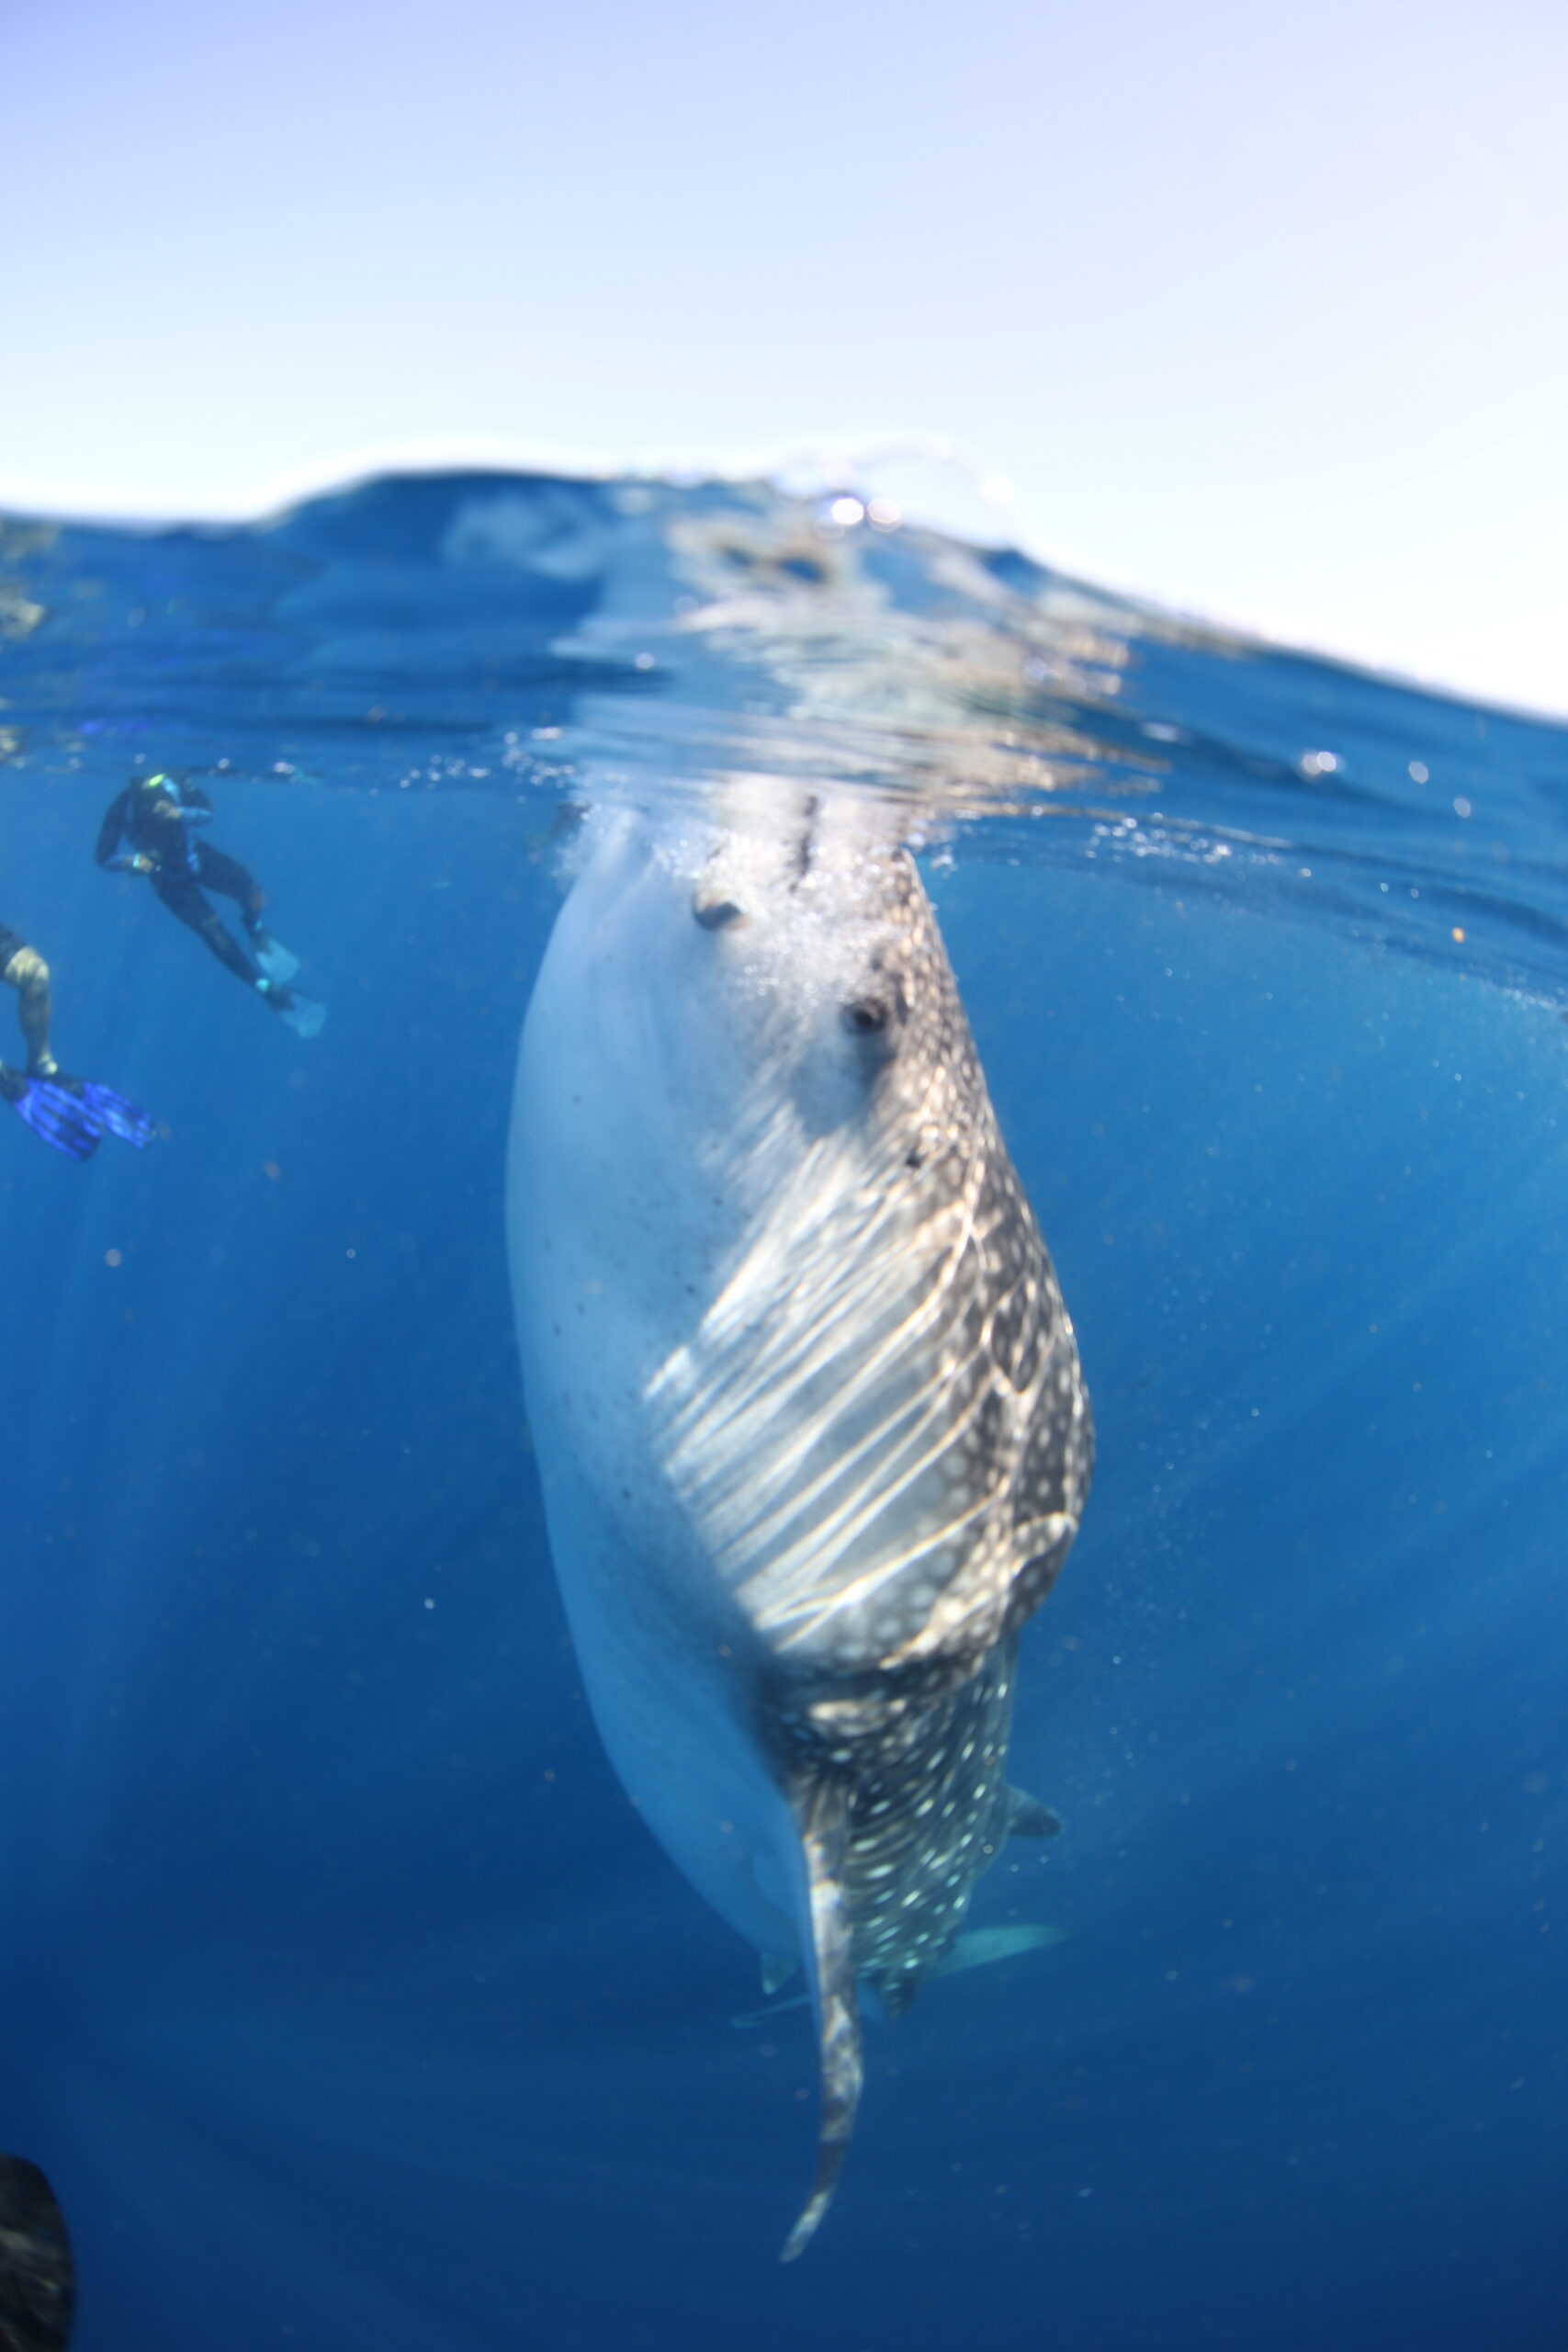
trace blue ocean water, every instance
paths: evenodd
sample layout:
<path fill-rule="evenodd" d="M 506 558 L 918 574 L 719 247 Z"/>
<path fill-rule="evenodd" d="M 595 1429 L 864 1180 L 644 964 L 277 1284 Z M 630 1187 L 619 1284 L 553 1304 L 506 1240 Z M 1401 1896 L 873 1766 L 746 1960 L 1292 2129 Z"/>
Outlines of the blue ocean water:
<path fill-rule="evenodd" d="M 371 481 L 243 529 L 0 523 L 0 919 L 50 957 L 59 1056 L 145 1102 L 167 1134 L 73 1167 L 6 1119 L 0 1139 L 6 1487 L 0 1611 L 0 2143 L 45 2167 L 73 2233 L 81 2352 L 598 2346 L 643 2352 L 714 2340 L 767 2352 L 1262 2352 L 1568 2342 L 1562 1883 L 1568 1493 L 1568 731 L 1224 636 L 864 509 L 745 486 L 456 476 Z M 815 2060 L 799 2015 L 746 2033 L 756 1961 L 664 1860 L 616 1786 L 587 1716 L 549 1567 L 511 1332 L 500 1208 L 512 1066 L 574 808 L 615 794 L 692 800 L 736 775 L 849 786 L 907 806 L 1001 1119 L 1072 1307 L 1100 1434 L 1097 1487 L 1063 1580 L 1025 1636 L 1013 1770 L 1066 1825 L 982 1883 L 975 1923 L 1050 1922 L 1066 1941 L 929 1987 L 898 2024 L 869 2023 L 867 2094 L 839 2203 L 800 2265 L 774 2258 L 810 2171 Z M 135 882 L 94 868 L 98 818 L 131 775 L 168 768 L 201 784 L 331 1019 L 310 1044 L 269 1018 Z"/>

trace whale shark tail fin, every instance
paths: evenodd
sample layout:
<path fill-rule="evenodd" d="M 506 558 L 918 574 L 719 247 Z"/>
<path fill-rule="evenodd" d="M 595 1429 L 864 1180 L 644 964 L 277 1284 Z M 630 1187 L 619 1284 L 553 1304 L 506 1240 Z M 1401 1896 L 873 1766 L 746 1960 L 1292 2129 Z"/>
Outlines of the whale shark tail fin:
<path fill-rule="evenodd" d="M 810 2193 L 781 2253 L 783 2262 L 794 2261 L 810 2241 L 832 2200 L 852 2132 L 864 2074 L 852 1942 L 843 1871 L 848 1838 L 847 1804 L 842 1789 L 825 1776 L 804 1786 L 795 1795 L 794 1809 L 799 1834 L 802 1936 L 818 2035 L 820 2084 L 820 2113 L 817 2175 Z"/>

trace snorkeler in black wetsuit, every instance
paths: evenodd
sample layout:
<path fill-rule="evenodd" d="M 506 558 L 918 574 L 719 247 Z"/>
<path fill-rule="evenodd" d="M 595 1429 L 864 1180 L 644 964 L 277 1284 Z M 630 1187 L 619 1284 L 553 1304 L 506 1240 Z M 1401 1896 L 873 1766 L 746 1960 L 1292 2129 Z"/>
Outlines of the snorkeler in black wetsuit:
<path fill-rule="evenodd" d="M 0 1061 L 0 1095 L 41 1138 L 73 1159 L 90 1159 L 105 1133 L 112 1133 L 141 1148 L 154 1134 L 153 1123 L 133 1103 L 103 1085 L 62 1071 L 51 1050 L 50 970 L 42 956 L 16 933 L 0 924 L 0 979 L 19 991 L 18 1017 L 28 1052 L 25 1072 Z"/>
<path fill-rule="evenodd" d="M 298 959 L 273 939 L 260 920 L 265 897 L 250 874 L 239 862 L 192 835 L 214 815 L 211 802 L 202 790 L 161 774 L 136 780 L 116 797 L 104 817 L 96 851 L 96 864 L 107 869 L 145 875 L 163 905 L 198 936 L 222 965 L 265 1000 L 293 1031 L 305 1038 L 316 1035 L 325 1018 L 325 1007 L 285 986 L 298 968 Z M 209 888 L 235 901 L 251 950 L 247 955 L 202 893 Z"/>

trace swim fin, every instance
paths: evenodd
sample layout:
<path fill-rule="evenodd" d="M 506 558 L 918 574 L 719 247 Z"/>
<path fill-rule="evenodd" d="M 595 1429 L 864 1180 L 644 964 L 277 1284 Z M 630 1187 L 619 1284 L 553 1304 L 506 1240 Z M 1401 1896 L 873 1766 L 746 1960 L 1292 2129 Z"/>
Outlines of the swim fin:
<path fill-rule="evenodd" d="M 20 1118 L 41 1138 L 66 1156 L 83 1162 L 94 1154 L 106 1129 L 87 1106 L 53 1081 L 39 1079 L 24 1079 L 18 1092 L 6 1086 L 5 1095 Z"/>
<path fill-rule="evenodd" d="M 301 1038 L 310 1039 L 319 1034 L 326 1020 L 326 1007 L 321 1002 L 263 978 L 257 984 L 259 990 L 283 1021 Z"/>
<path fill-rule="evenodd" d="M 252 955 L 260 971 L 272 982 L 284 983 L 291 980 L 299 968 L 299 958 L 271 935 L 265 926 L 258 924 L 247 930 Z"/>
<path fill-rule="evenodd" d="M 153 1137 L 156 1131 L 152 1118 L 132 1102 L 99 1082 L 89 1080 L 67 1081 L 71 1091 L 104 1128 L 138 1148 L 144 1148 Z"/>

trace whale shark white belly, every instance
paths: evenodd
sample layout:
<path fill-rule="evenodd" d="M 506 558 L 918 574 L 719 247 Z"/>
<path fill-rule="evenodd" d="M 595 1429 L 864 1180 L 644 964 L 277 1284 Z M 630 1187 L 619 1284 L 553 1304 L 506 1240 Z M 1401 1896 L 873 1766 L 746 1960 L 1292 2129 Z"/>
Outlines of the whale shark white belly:
<path fill-rule="evenodd" d="M 852 2127 L 862 2077 L 855 1978 L 867 1974 L 895 2013 L 953 1948 L 974 1884 L 1010 1827 L 1050 1824 L 1005 1783 L 1019 1626 L 1048 1591 L 1076 1532 L 1092 1469 L 1092 1426 L 1070 1323 L 1033 1218 L 1000 1139 L 947 957 L 912 860 L 852 818 L 816 806 L 732 826 L 617 813 L 596 817 L 535 989 L 520 1052 L 509 1168 L 509 1240 L 527 1403 L 558 1574 L 596 1722 L 622 1781 L 690 1882 L 766 1956 L 803 1960 L 816 2012 L 824 2097 L 817 2184 L 784 2251 L 797 2254 L 827 2210 Z"/>

